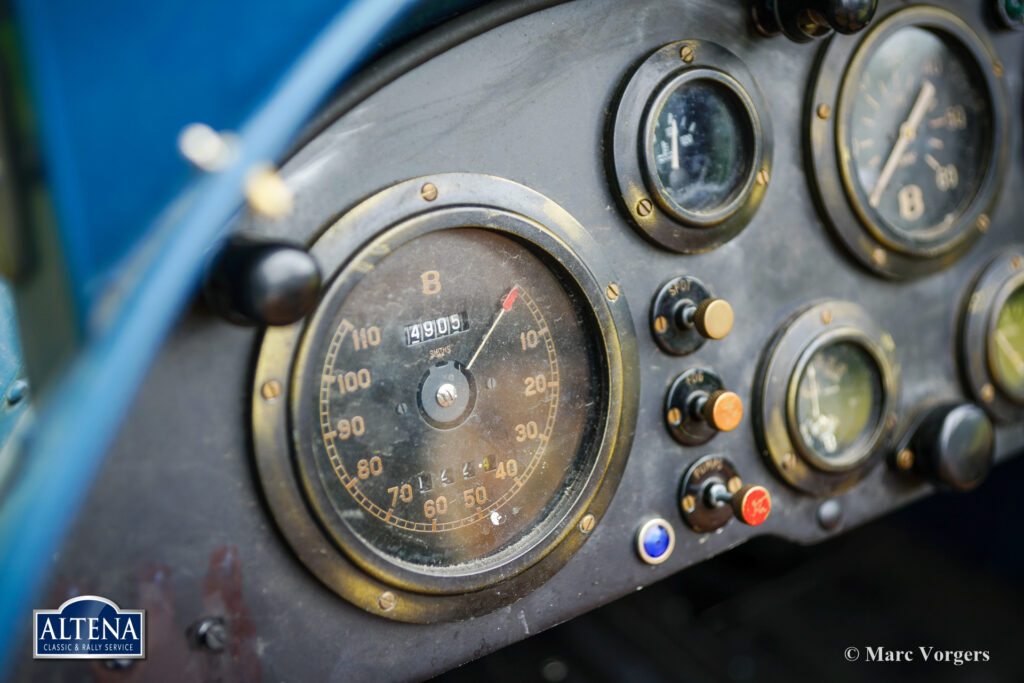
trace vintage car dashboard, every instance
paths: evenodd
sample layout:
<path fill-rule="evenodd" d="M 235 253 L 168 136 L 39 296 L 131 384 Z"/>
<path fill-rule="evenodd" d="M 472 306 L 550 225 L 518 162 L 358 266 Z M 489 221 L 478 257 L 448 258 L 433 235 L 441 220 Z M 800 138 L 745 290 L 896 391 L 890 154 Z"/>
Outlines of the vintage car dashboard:
<path fill-rule="evenodd" d="M 279 172 L 295 203 L 283 218 L 252 210 L 239 216 L 228 248 L 212 264 L 206 291 L 169 340 L 141 393 L 57 565 L 53 591 L 86 590 L 150 610 L 150 658 L 195 656 L 176 643 L 182 627 L 213 616 L 225 626 L 232 667 L 263 676 L 314 679 L 422 678 L 446 670 L 636 590 L 761 534 L 814 544 L 941 489 L 968 490 L 1024 445 L 1024 160 L 1021 135 L 1024 41 L 1004 3 L 942 0 L 926 4 L 881 0 L 871 21 L 828 34 L 822 12 L 805 8 L 788 18 L 737 0 L 581 0 L 489 4 L 375 60 L 322 111 Z M 246 328 L 222 320 L 280 322 L 303 296 L 314 303 L 298 322 Z"/>

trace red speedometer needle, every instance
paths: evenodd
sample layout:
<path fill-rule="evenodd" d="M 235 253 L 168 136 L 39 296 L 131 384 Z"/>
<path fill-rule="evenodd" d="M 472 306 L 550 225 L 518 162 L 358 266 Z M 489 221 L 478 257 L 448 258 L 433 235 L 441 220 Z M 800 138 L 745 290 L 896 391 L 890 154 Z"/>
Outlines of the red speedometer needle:
<path fill-rule="evenodd" d="M 517 284 L 502 300 L 501 308 L 477 349 L 466 366 L 466 370 L 470 369 L 492 335 L 494 331 L 504 314 L 514 305 L 519 293 L 519 288 Z"/>

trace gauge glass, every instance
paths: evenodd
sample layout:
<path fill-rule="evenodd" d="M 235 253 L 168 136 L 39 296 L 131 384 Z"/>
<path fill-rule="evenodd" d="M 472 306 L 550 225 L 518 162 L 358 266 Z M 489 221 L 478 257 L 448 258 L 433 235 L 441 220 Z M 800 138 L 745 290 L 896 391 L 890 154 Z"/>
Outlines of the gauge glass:
<path fill-rule="evenodd" d="M 562 520 L 583 489 L 596 461 L 606 404 L 606 379 L 593 314 L 571 279 L 523 244 L 485 229 L 459 228 L 429 232 L 399 246 L 362 276 L 341 302 L 319 354 L 318 410 L 306 428 L 313 430 L 315 468 L 335 512 L 327 526 L 342 524 L 374 552 L 412 570 L 442 575 L 484 570 L 528 549 Z"/>
<path fill-rule="evenodd" d="M 730 205 L 739 197 L 749 178 L 754 151 L 754 131 L 747 108 L 733 88 L 718 80 L 710 78 L 695 78 L 675 85 L 658 110 L 649 153 L 654 161 L 658 189 L 663 199 L 685 215 L 709 213 Z"/>
<path fill-rule="evenodd" d="M 826 462 L 838 464 L 851 454 L 875 432 L 881 417 L 883 398 L 883 378 L 877 362 L 862 345 L 849 341 L 837 341 L 819 348 L 806 364 L 798 381 L 796 407 L 796 420 L 800 438 L 806 448 Z"/>
<path fill-rule="evenodd" d="M 991 100 L 978 65 L 963 46 L 946 34 L 914 26 L 899 28 L 874 48 L 857 75 L 846 114 L 847 134 L 844 144 L 858 204 L 871 223 L 878 225 L 886 236 L 911 245 L 953 239 L 958 231 L 970 229 L 960 221 L 979 192 L 991 161 L 994 121 Z"/>
<path fill-rule="evenodd" d="M 1024 286 L 1020 286 L 1010 294 L 998 312 L 992 332 L 995 378 L 1005 391 L 1015 398 L 1024 397 Z"/>

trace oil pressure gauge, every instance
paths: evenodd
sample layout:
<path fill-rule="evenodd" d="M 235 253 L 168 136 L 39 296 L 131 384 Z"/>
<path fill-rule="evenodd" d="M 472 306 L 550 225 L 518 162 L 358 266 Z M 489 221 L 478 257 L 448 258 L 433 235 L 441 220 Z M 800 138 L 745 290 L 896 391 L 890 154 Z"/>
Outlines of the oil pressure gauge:
<path fill-rule="evenodd" d="M 779 475 L 791 485 L 813 495 L 830 495 L 857 483 L 884 453 L 897 420 L 898 390 L 898 371 L 893 340 L 858 306 L 848 302 L 828 301 L 808 307 L 794 316 L 775 337 L 763 362 L 755 416 L 764 454 Z"/>
<path fill-rule="evenodd" d="M 734 237 L 747 224 L 763 198 L 770 177 L 771 139 L 767 110 L 755 81 L 741 61 L 722 47 L 705 41 L 689 40 L 668 45 L 653 53 L 632 75 L 620 99 L 612 131 L 611 171 L 624 205 L 635 225 L 650 239 L 667 249 L 687 253 L 707 251 Z"/>
<path fill-rule="evenodd" d="M 872 29 L 856 48 L 846 41 L 833 41 L 825 55 L 813 97 L 810 138 L 816 183 L 838 236 L 868 266 L 888 276 L 908 277 L 929 272 L 951 263 L 989 228 L 989 211 L 996 195 L 1005 162 L 1005 113 L 999 66 L 987 45 L 959 18 L 935 7 L 914 7 L 895 12 Z"/>
<path fill-rule="evenodd" d="M 340 594 L 370 610 L 409 622 L 469 617 L 515 599 L 565 562 L 603 511 L 623 465 L 636 393 L 623 379 L 623 353 L 632 353 L 634 340 L 623 298 L 600 268 L 600 260 L 582 229 L 558 207 L 523 187 L 494 178 L 452 174 L 431 179 L 397 185 L 350 211 L 312 247 L 312 254 L 336 270 L 309 324 L 268 331 L 257 372 L 253 414 L 260 474 L 276 517 L 301 559 Z M 264 390 L 268 382 L 286 383 L 280 402 Z M 360 247 L 358 231 L 374 227 L 381 232 Z"/>

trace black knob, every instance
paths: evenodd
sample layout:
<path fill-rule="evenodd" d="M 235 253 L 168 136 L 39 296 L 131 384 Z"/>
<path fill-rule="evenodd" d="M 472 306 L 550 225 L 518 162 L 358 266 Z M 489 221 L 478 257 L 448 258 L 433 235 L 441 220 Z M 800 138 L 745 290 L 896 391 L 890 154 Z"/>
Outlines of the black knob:
<path fill-rule="evenodd" d="M 753 15 L 758 29 L 766 35 L 772 36 L 781 32 L 793 41 L 803 43 L 835 31 L 844 34 L 853 34 L 865 28 L 873 17 L 877 8 L 877 0 L 753 0 Z"/>
<path fill-rule="evenodd" d="M 920 423 L 909 443 L 909 451 L 913 454 L 914 470 L 939 484 L 958 491 L 969 491 L 981 484 L 992 467 L 994 456 L 994 430 L 991 420 L 983 410 L 974 404 L 961 403 L 942 405 L 931 409 Z"/>
<path fill-rule="evenodd" d="M 310 254 L 302 248 L 287 243 L 262 240 L 250 237 L 236 236 L 226 242 L 208 270 L 204 288 L 205 300 L 219 314 L 230 322 L 241 325 L 262 326 L 286 325 L 296 322 L 313 310 L 318 299 L 321 280 L 319 268 Z"/>

